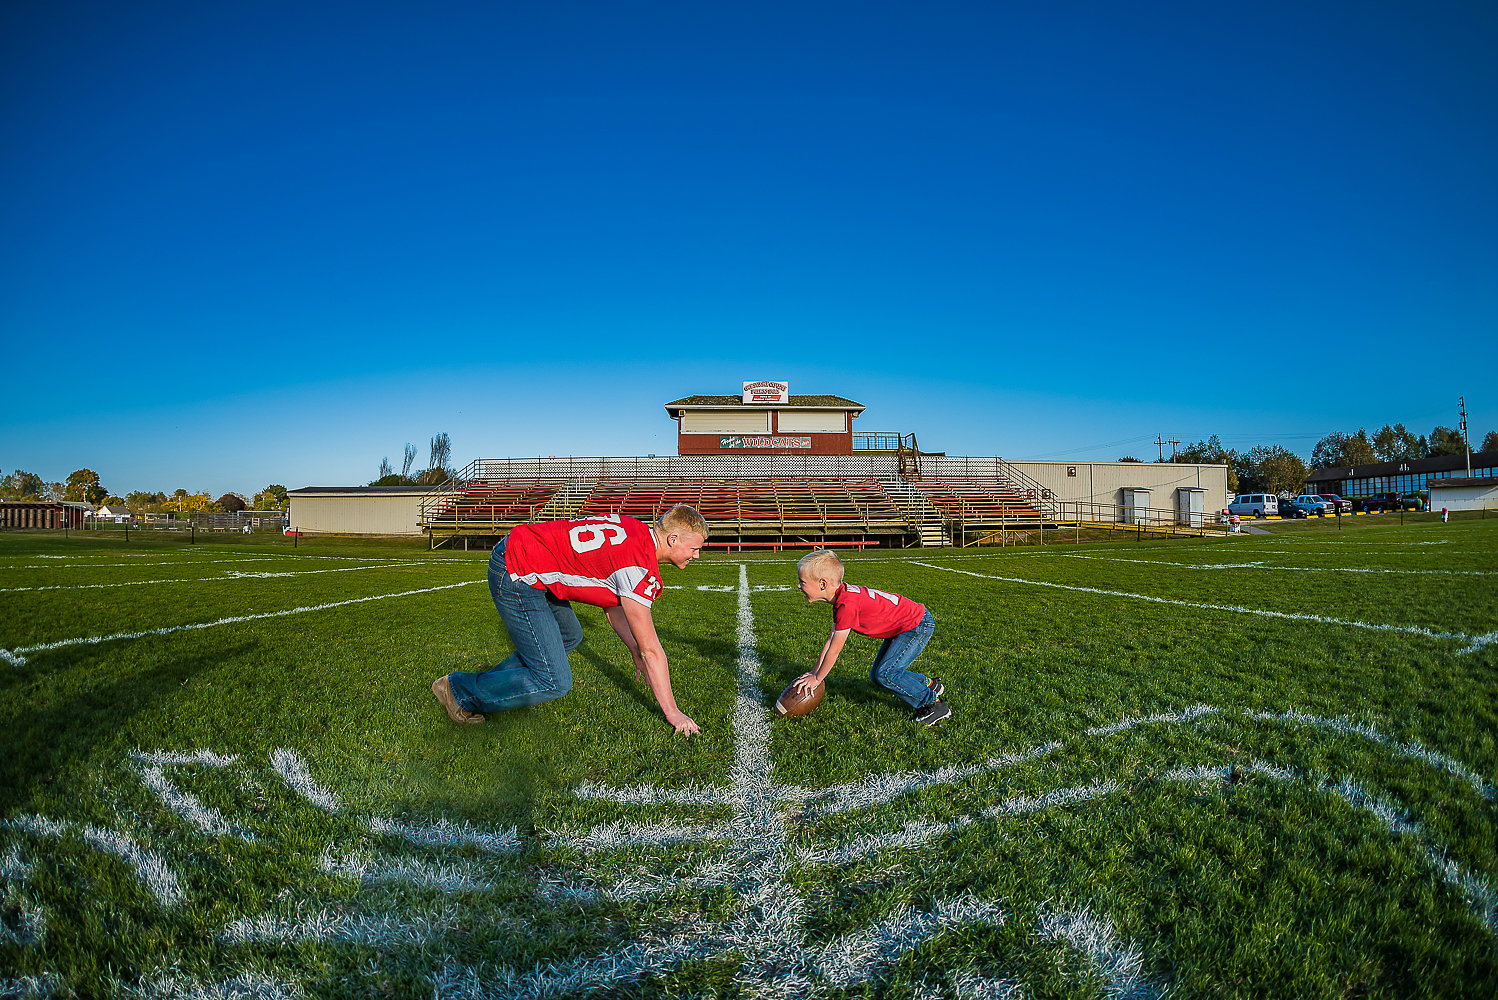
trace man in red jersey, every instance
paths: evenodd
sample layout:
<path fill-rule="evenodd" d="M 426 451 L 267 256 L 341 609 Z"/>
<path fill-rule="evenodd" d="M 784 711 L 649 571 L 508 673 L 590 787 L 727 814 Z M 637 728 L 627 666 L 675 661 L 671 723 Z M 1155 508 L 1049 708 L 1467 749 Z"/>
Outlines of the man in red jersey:
<path fill-rule="evenodd" d="M 582 632 L 571 601 L 603 607 L 609 623 L 629 651 L 636 667 L 636 678 L 645 677 L 669 723 L 686 737 L 701 729 L 677 707 L 670 682 L 668 662 L 655 631 L 650 609 L 663 588 L 656 568 L 667 561 L 681 570 L 699 556 L 709 528 L 700 514 L 691 506 L 677 505 L 663 512 L 652 526 L 622 514 L 519 525 L 495 546 L 487 569 L 491 594 L 516 651 L 492 669 L 477 673 L 455 672 L 439 677 L 432 685 L 433 693 L 456 723 L 482 723 L 487 713 L 543 703 L 566 694 L 573 682 L 567 655 L 582 642 Z"/>

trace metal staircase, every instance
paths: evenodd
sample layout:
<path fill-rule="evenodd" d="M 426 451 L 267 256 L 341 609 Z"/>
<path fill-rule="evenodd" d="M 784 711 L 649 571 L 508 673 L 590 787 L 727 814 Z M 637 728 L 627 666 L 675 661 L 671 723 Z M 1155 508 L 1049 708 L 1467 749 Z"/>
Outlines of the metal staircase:
<path fill-rule="evenodd" d="M 942 516 L 929 502 L 926 496 L 902 477 L 880 479 L 880 484 L 915 532 L 920 547 L 950 547 L 952 543 Z"/>
<path fill-rule="evenodd" d="M 598 481 L 595 477 L 581 477 L 573 479 L 546 504 L 537 510 L 535 520 L 539 521 L 569 519 L 580 517 Z"/>

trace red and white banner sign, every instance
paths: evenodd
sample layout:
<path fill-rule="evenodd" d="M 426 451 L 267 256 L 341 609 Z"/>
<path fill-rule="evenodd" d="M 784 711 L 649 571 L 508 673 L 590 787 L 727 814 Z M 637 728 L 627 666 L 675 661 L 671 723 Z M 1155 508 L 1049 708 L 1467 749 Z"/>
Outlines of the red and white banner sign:
<path fill-rule="evenodd" d="M 720 436 L 720 449 L 740 449 L 801 448 L 810 449 L 812 442 L 811 436 L 741 436 Z"/>
<path fill-rule="evenodd" d="M 748 404 L 788 404 L 788 382 L 776 381 L 742 381 L 743 403 Z"/>

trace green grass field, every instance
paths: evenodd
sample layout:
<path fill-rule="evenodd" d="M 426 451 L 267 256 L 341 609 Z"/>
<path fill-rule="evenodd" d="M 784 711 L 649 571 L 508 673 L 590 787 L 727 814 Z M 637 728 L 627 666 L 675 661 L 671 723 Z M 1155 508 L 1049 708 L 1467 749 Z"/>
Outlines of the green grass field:
<path fill-rule="evenodd" d="M 818 711 L 802 720 L 773 720 L 774 695 L 813 662 L 831 620 L 827 605 L 807 606 L 795 589 L 795 555 L 713 555 L 679 573 L 668 566 L 656 616 L 681 706 L 704 730 L 690 741 L 673 737 L 599 611 L 579 608 L 587 634 L 566 699 L 468 726 L 452 725 L 428 692 L 438 674 L 494 664 L 510 649 L 483 582 L 485 553 L 431 553 L 408 543 L 270 539 L 0 535 L 0 685 L 4 685 L 0 796 L 0 996 L 309 997 L 1494 997 L 1498 984 L 1498 519 L 1439 522 L 1433 517 L 1285 523 L 1263 536 L 1038 547 L 846 553 L 850 580 L 925 601 L 938 628 L 918 666 L 945 679 L 955 718 L 929 731 L 867 679 L 877 641 L 853 637 Z"/>

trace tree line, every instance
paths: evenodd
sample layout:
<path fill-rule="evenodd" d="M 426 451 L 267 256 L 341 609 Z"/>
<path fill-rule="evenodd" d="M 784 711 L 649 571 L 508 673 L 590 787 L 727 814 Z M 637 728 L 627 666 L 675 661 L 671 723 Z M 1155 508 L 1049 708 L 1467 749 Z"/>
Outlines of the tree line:
<path fill-rule="evenodd" d="M 402 467 L 400 473 L 395 472 L 387 456 L 382 458 L 377 477 L 368 484 L 372 486 L 439 485 L 455 476 L 455 471 L 451 466 L 451 442 L 447 432 L 439 432 L 429 442 L 429 460 L 426 468 L 412 475 L 412 469 L 418 453 L 416 447 L 408 441 L 404 446 Z"/>
<path fill-rule="evenodd" d="M 1275 493 L 1298 493 L 1311 473 L 1320 469 L 1355 466 L 1466 453 L 1466 445 L 1459 430 L 1438 425 L 1428 436 L 1417 436 L 1398 423 L 1382 427 L 1371 436 L 1363 428 L 1354 433 L 1332 432 L 1321 439 L 1312 450 L 1309 462 L 1280 445 L 1261 445 L 1242 452 L 1224 447 L 1216 435 L 1178 449 L 1169 461 L 1197 464 L 1225 464 L 1228 468 L 1228 491 L 1234 493 L 1264 492 Z M 1498 451 L 1498 431 L 1489 431 L 1475 452 Z M 1120 461 L 1138 461 L 1125 457 Z"/>
<path fill-rule="evenodd" d="M 132 491 L 121 497 L 113 494 L 102 485 L 96 472 L 85 468 L 76 470 L 63 482 L 47 482 L 34 473 L 18 469 L 0 479 L 0 499 L 21 502 L 68 502 L 125 507 L 132 515 L 197 512 L 234 513 L 246 510 L 285 510 L 287 503 L 287 488 L 278 484 L 271 484 L 248 498 L 238 493 L 226 493 L 215 499 L 206 492 L 194 492 L 180 488 L 169 494 L 164 492 Z"/>

